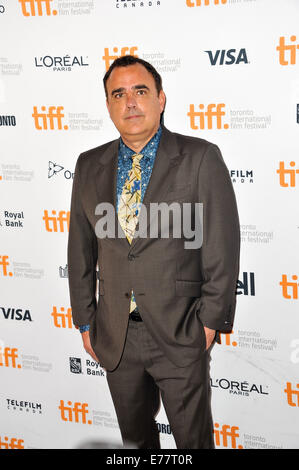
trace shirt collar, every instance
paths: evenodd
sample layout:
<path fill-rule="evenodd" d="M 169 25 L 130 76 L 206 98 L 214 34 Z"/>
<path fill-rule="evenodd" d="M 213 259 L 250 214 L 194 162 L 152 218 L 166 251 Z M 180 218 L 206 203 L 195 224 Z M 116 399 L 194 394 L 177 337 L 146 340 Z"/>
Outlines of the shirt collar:
<path fill-rule="evenodd" d="M 143 155 L 143 156 L 142 160 L 147 159 L 151 159 L 155 157 L 161 137 L 162 131 L 161 125 L 157 132 L 141 151 L 139 153 Z M 119 151 L 119 157 L 125 161 L 126 161 L 133 156 L 136 152 L 131 149 L 123 142 L 122 138 L 120 138 Z"/>

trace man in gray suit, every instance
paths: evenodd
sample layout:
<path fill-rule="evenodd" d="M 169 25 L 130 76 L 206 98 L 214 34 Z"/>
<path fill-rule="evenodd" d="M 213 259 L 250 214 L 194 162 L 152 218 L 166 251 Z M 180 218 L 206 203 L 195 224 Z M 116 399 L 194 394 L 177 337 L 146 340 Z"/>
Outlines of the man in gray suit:
<path fill-rule="evenodd" d="M 236 299 L 235 293 L 239 267 L 239 223 L 236 202 L 229 174 L 218 147 L 202 139 L 170 132 L 160 123 L 165 105 L 165 96 L 160 75 L 150 64 L 136 57 L 126 56 L 116 60 L 105 75 L 104 82 L 109 114 L 120 134 L 121 138 L 81 154 L 76 165 L 72 196 L 68 254 L 70 296 L 74 323 L 81 331 L 85 350 L 106 369 L 108 383 L 115 408 L 124 444 L 133 443 L 139 448 L 159 448 L 159 437 L 155 419 L 160 403 L 160 394 L 178 448 L 214 448 L 209 370 L 210 352 L 215 340 L 219 342 L 219 332 L 228 332 L 232 329 Z M 169 207 L 182 208 L 189 206 L 189 225 L 193 227 L 193 238 L 199 230 L 202 238 L 201 244 L 188 245 L 185 231 L 179 237 L 173 232 L 183 224 L 173 216 L 168 218 L 169 236 L 163 236 L 161 221 L 157 214 L 153 216 L 150 208 L 164 202 Z M 141 207 L 133 216 L 140 217 L 130 240 L 119 215 L 125 195 L 124 189 L 130 178 L 139 192 Z M 99 233 L 99 223 L 108 220 L 99 208 L 102 203 L 115 209 L 112 218 L 117 231 L 105 237 Z M 200 204 L 203 209 L 201 224 L 197 223 L 196 211 Z M 154 223 L 158 228 L 157 236 L 151 236 L 149 229 Z M 96 274 L 97 264 L 99 268 L 98 288 Z M 144 217 L 150 213 L 149 220 Z"/>

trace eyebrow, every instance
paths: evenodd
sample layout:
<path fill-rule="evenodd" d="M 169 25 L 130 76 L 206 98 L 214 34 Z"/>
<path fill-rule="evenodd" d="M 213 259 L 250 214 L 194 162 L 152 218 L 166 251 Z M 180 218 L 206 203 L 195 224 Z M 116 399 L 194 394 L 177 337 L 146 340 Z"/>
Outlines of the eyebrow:
<path fill-rule="evenodd" d="M 134 90 L 145 89 L 149 90 L 149 87 L 144 84 L 139 84 L 132 87 Z M 120 87 L 120 88 L 112 90 L 111 95 L 112 96 L 118 93 L 124 92 L 125 90 L 125 88 L 124 87 Z"/>

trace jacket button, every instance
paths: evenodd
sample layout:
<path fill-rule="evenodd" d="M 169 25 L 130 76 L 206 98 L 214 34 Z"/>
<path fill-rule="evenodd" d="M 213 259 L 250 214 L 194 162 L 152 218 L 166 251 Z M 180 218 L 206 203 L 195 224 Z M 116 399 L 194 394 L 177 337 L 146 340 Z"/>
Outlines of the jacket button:
<path fill-rule="evenodd" d="M 135 255 L 131 254 L 129 254 L 128 257 L 129 261 L 133 261 L 135 259 Z"/>

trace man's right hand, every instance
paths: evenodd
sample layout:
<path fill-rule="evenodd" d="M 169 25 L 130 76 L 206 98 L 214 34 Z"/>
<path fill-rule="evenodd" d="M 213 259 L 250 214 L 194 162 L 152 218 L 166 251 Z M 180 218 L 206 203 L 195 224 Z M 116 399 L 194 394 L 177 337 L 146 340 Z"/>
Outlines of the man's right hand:
<path fill-rule="evenodd" d="M 91 346 L 90 337 L 89 331 L 84 331 L 86 332 L 81 333 L 83 342 L 83 345 L 86 352 L 98 363 L 100 362 Z"/>

